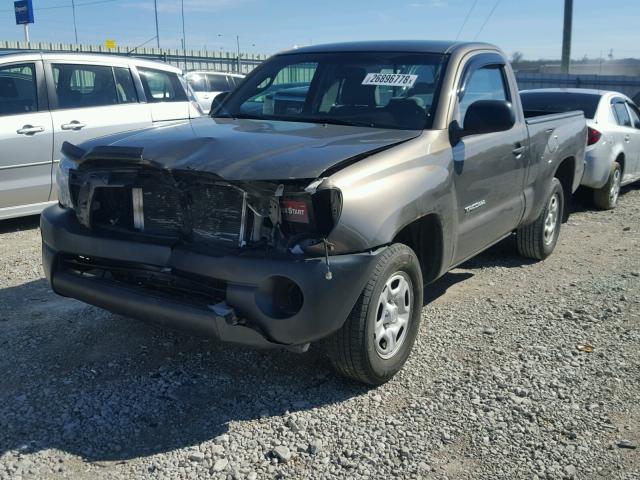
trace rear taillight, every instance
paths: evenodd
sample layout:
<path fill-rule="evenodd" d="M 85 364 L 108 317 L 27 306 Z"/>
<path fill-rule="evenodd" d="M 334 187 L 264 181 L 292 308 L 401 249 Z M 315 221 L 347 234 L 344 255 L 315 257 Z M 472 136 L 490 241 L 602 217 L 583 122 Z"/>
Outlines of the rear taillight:
<path fill-rule="evenodd" d="M 602 135 L 601 132 L 593 128 L 589 127 L 588 128 L 587 141 L 587 145 L 589 146 L 595 144 L 600 140 Z"/>

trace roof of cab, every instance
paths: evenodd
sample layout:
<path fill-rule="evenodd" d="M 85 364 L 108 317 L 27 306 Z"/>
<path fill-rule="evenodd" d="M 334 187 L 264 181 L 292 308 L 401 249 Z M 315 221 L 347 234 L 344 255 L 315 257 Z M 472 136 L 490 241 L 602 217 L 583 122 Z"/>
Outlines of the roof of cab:
<path fill-rule="evenodd" d="M 302 47 L 281 52 L 281 54 L 306 53 L 356 52 L 389 52 L 422 53 L 450 54 L 456 50 L 461 49 L 473 50 L 480 49 L 487 49 L 499 51 L 499 49 L 493 45 L 487 43 L 477 42 L 443 41 L 411 40 L 378 40 L 376 41 L 361 41 L 314 45 Z"/>
<path fill-rule="evenodd" d="M 183 73 L 181 69 L 160 61 L 149 60 L 131 56 L 82 52 L 56 52 L 28 50 L 6 50 L 0 52 L 0 62 L 12 61 L 11 57 L 15 57 L 17 61 L 30 60 L 37 60 L 41 59 L 46 60 L 82 61 L 112 64 L 124 63 L 133 64 L 137 66 L 153 68 L 179 73 Z"/>

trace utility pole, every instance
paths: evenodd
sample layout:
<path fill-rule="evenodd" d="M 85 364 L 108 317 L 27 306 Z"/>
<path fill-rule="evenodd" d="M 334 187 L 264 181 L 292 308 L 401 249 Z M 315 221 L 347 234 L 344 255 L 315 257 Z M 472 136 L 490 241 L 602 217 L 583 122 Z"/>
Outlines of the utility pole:
<path fill-rule="evenodd" d="M 236 35 L 237 45 L 237 64 L 238 72 L 236 73 L 241 73 L 241 57 L 239 39 L 239 35 Z"/>
<path fill-rule="evenodd" d="M 184 69 L 186 73 L 187 67 L 187 63 L 186 42 L 186 33 L 185 26 L 184 5 L 184 0 L 181 0 L 182 25 L 183 35 L 183 40 L 184 64 Z"/>
<path fill-rule="evenodd" d="M 568 74 L 569 72 L 571 49 L 572 23 L 573 5 L 573 0 L 565 0 L 564 11 L 563 43 L 562 48 L 561 73 Z"/>
<path fill-rule="evenodd" d="M 160 47 L 159 26 L 158 21 L 158 17 L 157 0 L 154 0 L 155 17 L 156 37 L 157 48 L 159 49 Z"/>
<path fill-rule="evenodd" d="M 78 38 L 76 20 L 75 1 L 76 0 L 72 0 L 72 6 L 73 20 L 74 26 L 75 40 L 76 46 L 78 43 Z"/>

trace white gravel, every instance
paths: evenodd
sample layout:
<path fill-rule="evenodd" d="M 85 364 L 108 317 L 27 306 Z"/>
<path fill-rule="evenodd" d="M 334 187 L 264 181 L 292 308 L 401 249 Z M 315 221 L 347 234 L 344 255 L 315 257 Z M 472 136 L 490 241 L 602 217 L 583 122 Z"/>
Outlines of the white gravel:
<path fill-rule="evenodd" d="M 407 366 L 393 381 L 374 390 L 335 377 L 317 348 L 302 356 L 282 351 L 262 352 L 224 345 L 149 326 L 52 294 L 41 274 L 37 219 L 0 222 L 0 479 L 230 478 L 235 479 L 294 478 L 561 479 L 640 479 L 640 312 L 640 187 L 628 188 L 614 212 L 595 212 L 581 206 L 563 228 L 558 249 L 545 263 L 520 260 L 511 241 L 504 242 L 428 287 L 421 333 Z"/>

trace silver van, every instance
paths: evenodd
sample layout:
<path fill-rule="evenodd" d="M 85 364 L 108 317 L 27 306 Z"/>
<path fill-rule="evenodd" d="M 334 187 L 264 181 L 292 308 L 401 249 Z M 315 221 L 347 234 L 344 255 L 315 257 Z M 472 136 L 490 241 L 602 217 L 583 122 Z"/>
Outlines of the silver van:
<path fill-rule="evenodd" d="M 202 114 L 181 75 L 181 70 L 163 63 L 111 55 L 64 53 L 7 52 L 0 54 L 0 219 L 36 214 L 48 205 L 56 201 L 56 194 L 53 188 L 55 165 L 59 160 L 61 145 L 65 140 L 75 144 L 100 136 L 149 127 L 165 122 L 189 119 Z"/>

